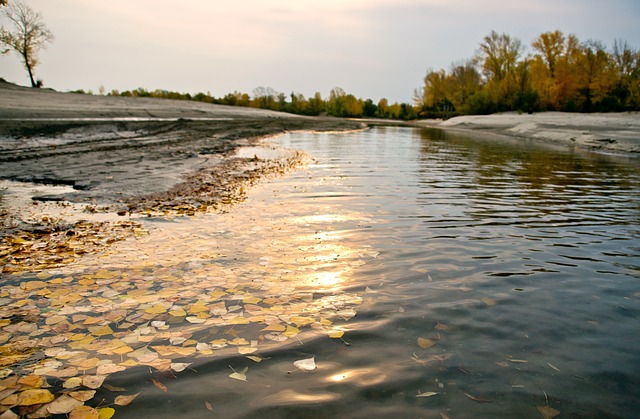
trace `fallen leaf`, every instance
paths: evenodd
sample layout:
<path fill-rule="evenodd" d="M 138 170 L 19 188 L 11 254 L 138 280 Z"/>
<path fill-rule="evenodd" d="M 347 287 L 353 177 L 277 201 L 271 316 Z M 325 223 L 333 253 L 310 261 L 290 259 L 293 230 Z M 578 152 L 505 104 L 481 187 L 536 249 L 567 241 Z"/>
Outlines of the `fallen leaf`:
<path fill-rule="evenodd" d="M 30 390 L 26 390 L 22 392 L 18 395 L 17 405 L 22 406 L 29 406 L 39 404 L 49 403 L 55 399 L 55 397 L 49 390 L 43 389 L 32 389 Z"/>
<path fill-rule="evenodd" d="M 551 419 L 559 415 L 560 413 L 561 412 L 549 406 L 537 406 L 537 409 L 543 417 L 545 419 Z"/>
<path fill-rule="evenodd" d="M 343 337 L 344 335 L 344 331 L 336 330 L 329 333 L 329 337 L 335 339 L 339 339 Z"/>
<path fill-rule="evenodd" d="M 155 379 L 151 378 L 151 380 L 154 386 L 162 391 L 166 394 L 168 394 L 168 390 L 166 386 L 159 381 Z"/>
<path fill-rule="evenodd" d="M 496 305 L 496 301 L 492 299 L 488 298 L 485 297 L 480 300 L 488 306 L 492 306 Z"/>
<path fill-rule="evenodd" d="M 129 395 L 120 395 L 115 398 L 114 403 L 115 404 L 121 406 L 125 406 L 131 403 L 140 393 L 135 393 L 137 394 Z"/>
<path fill-rule="evenodd" d="M 115 386 L 108 384 L 104 384 L 103 387 L 104 388 L 109 391 L 114 392 L 121 392 L 128 391 L 124 388 Z"/>
<path fill-rule="evenodd" d="M 436 392 L 424 392 L 426 393 L 421 393 L 415 396 L 418 397 L 430 397 L 440 394 Z"/>
<path fill-rule="evenodd" d="M 420 347 L 424 349 L 427 349 L 435 345 L 436 342 L 430 339 L 421 338 L 421 337 L 417 339 L 417 342 Z"/>
<path fill-rule="evenodd" d="M 82 378 L 80 377 L 72 377 L 68 379 L 63 383 L 63 388 L 69 389 L 73 388 L 78 387 L 83 384 L 82 383 Z"/>
<path fill-rule="evenodd" d="M 547 363 L 550 367 L 556 371 L 558 371 L 559 373 L 560 369 L 550 363 Z"/>
<path fill-rule="evenodd" d="M 436 326 L 434 327 L 435 329 L 440 331 L 444 331 L 448 330 L 448 326 L 440 323 L 438 322 Z"/>
<path fill-rule="evenodd" d="M 483 399 L 478 397 L 473 396 L 467 393 L 463 393 L 467 396 L 466 397 L 473 401 L 481 403 L 492 403 L 492 401 L 487 399 Z"/>
<path fill-rule="evenodd" d="M 86 375 L 82 377 L 82 385 L 91 389 L 97 389 L 101 387 L 104 381 L 107 377 L 106 375 Z"/>
<path fill-rule="evenodd" d="M 106 408 L 102 408 L 98 409 L 98 415 L 99 413 L 98 419 L 108 419 L 112 418 L 115 414 L 115 409 L 108 407 L 104 407 Z"/>
<path fill-rule="evenodd" d="M 64 394 L 59 397 L 47 405 L 47 411 L 51 414 L 67 414 L 74 410 L 85 403 L 76 399 L 68 395 Z"/>
<path fill-rule="evenodd" d="M 191 363 L 171 363 L 171 369 L 176 372 L 181 372 L 191 365 Z"/>
<path fill-rule="evenodd" d="M 91 407 L 87 406 L 80 406 L 69 413 L 69 419 L 99 419 L 99 412 L 95 409 Z"/>
<path fill-rule="evenodd" d="M 207 401 L 205 401 L 205 406 L 209 411 L 213 411 L 213 408 L 212 404 Z"/>
<path fill-rule="evenodd" d="M 85 402 L 91 399 L 95 396 L 96 392 L 96 390 L 82 390 L 80 391 L 73 391 L 68 393 L 69 396 L 79 401 L 84 402 Z"/>
<path fill-rule="evenodd" d="M 236 372 L 233 368 L 229 367 L 232 369 L 233 373 L 229 375 L 229 377 L 238 380 L 243 381 L 247 381 L 246 372 L 248 371 L 248 367 L 245 367 L 242 372 Z"/>
<path fill-rule="evenodd" d="M 306 359 L 298 360 L 293 363 L 294 365 L 295 366 L 301 370 L 306 371 L 311 371 L 316 369 L 315 357 L 313 357 Z"/>

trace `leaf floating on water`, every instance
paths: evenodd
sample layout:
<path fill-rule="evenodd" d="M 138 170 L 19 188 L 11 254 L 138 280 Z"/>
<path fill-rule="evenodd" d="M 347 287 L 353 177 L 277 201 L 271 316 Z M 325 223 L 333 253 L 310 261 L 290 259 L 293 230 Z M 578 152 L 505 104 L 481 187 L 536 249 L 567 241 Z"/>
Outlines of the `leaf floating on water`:
<path fill-rule="evenodd" d="M 39 404 L 49 403 L 55 399 L 55 397 L 49 390 L 43 389 L 33 389 L 29 390 L 22 391 L 18 396 L 16 405 L 20 406 L 29 406 Z"/>
<path fill-rule="evenodd" d="M 334 330 L 336 331 L 332 331 L 329 333 L 329 337 L 333 339 L 341 339 L 344 335 L 344 331 L 338 330 Z"/>
<path fill-rule="evenodd" d="M 88 388 L 93 389 L 97 389 L 101 387 L 103 383 L 107 376 L 103 375 L 96 375 L 94 376 L 83 376 L 82 379 L 82 385 Z"/>
<path fill-rule="evenodd" d="M 98 409 L 98 419 L 108 419 L 112 418 L 115 414 L 115 409 L 108 407 L 104 407 L 106 408 L 102 408 Z"/>
<path fill-rule="evenodd" d="M 84 404 L 84 402 L 76 399 L 68 395 L 64 394 L 59 397 L 47 405 L 46 410 L 51 414 L 67 414 Z"/>
<path fill-rule="evenodd" d="M 510 362 L 515 363 L 528 363 L 528 361 L 527 360 L 515 359 L 509 359 Z"/>
<path fill-rule="evenodd" d="M 504 368 L 508 368 L 509 366 L 510 365 L 506 362 L 496 362 L 496 366 L 497 365 Z"/>
<path fill-rule="evenodd" d="M 263 359 L 263 358 L 256 356 L 249 355 L 245 357 L 257 363 L 260 363 Z"/>
<path fill-rule="evenodd" d="M 436 342 L 433 340 L 420 337 L 420 338 L 417 339 L 417 342 L 420 347 L 424 349 L 426 349 L 430 348 L 435 345 Z"/>
<path fill-rule="evenodd" d="M 207 401 L 205 401 L 205 406 L 209 411 L 213 411 L 213 408 L 212 404 Z"/>
<path fill-rule="evenodd" d="M 303 371 L 311 371 L 316 369 L 315 357 L 311 357 L 311 358 L 299 360 L 294 362 L 293 364 L 298 368 Z"/>
<path fill-rule="evenodd" d="M 464 393 L 466 397 L 473 401 L 481 403 L 492 403 L 492 401 L 490 400 L 477 397 L 471 395 L 467 393 Z"/>
<path fill-rule="evenodd" d="M 91 399 L 95 396 L 96 392 L 96 390 L 82 390 L 80 391 L 73 391 L 68 393 L 69 396 L 79 401 L 84 402 L 85 402 Z"/>
<path fill-rule="evenodd" d="M 561 412 L 549 406 L 537 406 L 537 409 L 543 417 L 545 419 L 551 419 L 559 415 L 560 413 Z"/>
<path fill-rule="evenodd" d="M 448 326 L 440 323 L 438 322 L 436 326 L 434 328 L 439 331 L 444 331 L 448 330 Z"/>
<path fill-rule="evenodd" d="M 154 386 L 162 391 L 166 394 L 168 394 L 168 390 L 166 386 L 159 381 L 153 378 L 151 378 L 151 380 Z"/>
<path fill-rule="evenodd" d="M 88 406 L 80 406 L 69 413 L 69 419 L 100 419 L 99 412 L 95 409 Z"/>
<path fill-rule="evenodd" d="M 140 393 L 135 393 L 137 394 L 129 395 L 120 395 L 115 398 L 114 403 L 115 404 L 121 406 L 125 406 L 131 403 Z"/>
<path fill-rule="evenodd" d="M 547 363 L 550 367 L 556 371 L 560 372 L 560 369 L 559 369 L 555 366 L 550 363 Z"/>
<path fill-rule="evenodd" d="M 230 378 L 242 381 L 247 381 L 246 372 L 248 371 L 248 367 L 246 367 L 241 371 L 243 372 L 236 372 L 233 368 L 229 367 L 232 369 L 233 373 L 229 375 Z"/>
<path fill-rule="evenodd" d="M 262 329 L 264 331 L 269 331 L 282 332 L 286 330 L 286 328 L 283 324 L 279 323 L 273 323 Z"/>
<path fill-rule="evenodd" d="M 115 386 L 108 384 L 104 384 L 103 387 L 105 389 L 112 392 L 121 392 L 128 391 L 124 388 Z"/>
<path fill-rule="evenodd" d="M 496 301 L 492 299 L 488 298 L 485 297 L 480 300 L 488 306 L 492 306 L 496 305 Z"/>
<path fill-rule="evenodd" d="M 416 396 L 416 397 L 421 398 L 431 397 L 440 394 L 436 392 L 424 392 L 426 393 L 421 393 L 417 395 Z"/>
<path fill-rule="evenodd" d="M 191 365 L 191 363 L 171 363 L 171 369 L 176 372 L 181 372 Z"/>

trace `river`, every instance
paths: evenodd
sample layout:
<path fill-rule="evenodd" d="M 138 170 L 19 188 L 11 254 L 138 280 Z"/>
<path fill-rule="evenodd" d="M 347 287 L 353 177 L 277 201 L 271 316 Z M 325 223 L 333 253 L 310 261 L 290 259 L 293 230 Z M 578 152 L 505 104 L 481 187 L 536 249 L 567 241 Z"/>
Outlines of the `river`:
<path fill-rule="evenodd" d="M 100 388 L 97 396 L 110 406 L 117 388 L 128 394 L 141 393 L 128 406 L 115 406 L 121 417 L 329 418 L 402 417 L 422 418 L 573 417 L 631 418 L 640 414 L 640 163 L 620 156 L 606 156 L 508 140 L 486 141 L 440 130 L 380 127 L 365 131 L 337 134 L 294 133 L 270 140 L 274 146 L 307 151 L 314 159 L 306 168 L 262 183 L 250 191 L 247 200 L 226 213 L 145 222 L 150 235 L 116 245 L 105 254 L 90 256 L 50 275 L 59 284 L 77 284 L 82 309 L 46 311 L 109 327 L 134 352 L 98 350 L 90 346 L 73 347 L 126 368 L 106 378 L 111 390 Z M 94 337 L 109 339 L 109 331 L 88 328 Z M 256 148 L 243 151 L 258 156 L 266 151 Z"/>

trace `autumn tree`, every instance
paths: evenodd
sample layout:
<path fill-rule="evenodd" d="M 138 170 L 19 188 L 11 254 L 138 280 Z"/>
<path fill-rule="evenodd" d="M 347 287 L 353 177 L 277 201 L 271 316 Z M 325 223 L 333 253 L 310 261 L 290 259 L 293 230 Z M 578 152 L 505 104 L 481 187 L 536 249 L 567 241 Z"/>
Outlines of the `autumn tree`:
<path fill-rule="evenodd" d="M 32 87 L 39 87 L 41 83 L 34 80 L 34 71 L 39 62 L 37 55 L 39 51 L 47 46 L 47 44 L 53 41 L 54 37 L 44 23 L 40 14 L 32 9 L 24 3 L 19 1 L 15 1 L 0 10 L 0 15 L 4 17 L 9 23 L 11 27 L 10 30 L 4 27 L 0 28 L 0 43 L 3 47 L 2 53 L 5 53 L 11 50 L 19 54 L 28 73 Z"/>

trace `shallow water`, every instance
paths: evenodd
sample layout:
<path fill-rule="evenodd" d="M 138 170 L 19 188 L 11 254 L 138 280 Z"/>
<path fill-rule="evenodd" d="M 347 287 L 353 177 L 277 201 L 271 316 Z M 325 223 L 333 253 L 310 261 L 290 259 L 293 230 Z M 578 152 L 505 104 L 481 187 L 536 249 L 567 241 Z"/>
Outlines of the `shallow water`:
<path fill-rule="evenodd" d="M 554 408 L 564 417 L 635 417 L 640 411 L 640 340 L 638 336 L 640 295 L 640 167 L 636 161 L 505 141 L 481 141 L 440 131 L 399 128 L 379 128 L 348 134 L 288 134 L 273 141 L 282 146 L 305 150 L 317 159 L 307 169 L 264 183 L 250 192 L 249 199 L 226 214 L 147 222 L 151 235 L 115 246 L 108 254 L 90 257 L 52 275 L 74 281 L 93 277 L 96 283 L 83 290 L 94 314 L 126 309 L 129 323 L 123 334 L 134 347 L 170 347 L 168 332 L 187 337 L 193 353 L 167 355 L 173 362 L 192 362 L 182 373 L 160 373 L 145 365 L 112 375 L 106 381 L 131 393 L 142 392 L 129 406 L 116 408 L 122 417 L 420 417 L 481 418 L 542 417 L 539 409 Z M 198 304 L 207 308 L 200 324 L 166 313 L 181 307 L 195 315 Z M 302 372 L 293 362 L 314 357 L 317 369 Z M 112 281 L 96 273 L 97 269 L 117 273 Z M 101 390 L 107 405 L 115 396 Z M 168 322 L 164 327 L 149 325 L 151 320 Z M 159 300 L 166 312 L 153 314 Z M 246 381 L 229 377 L 234 373 L 244 374 Z M 166 395 L 151 379 L 166 386 Z M 146 313 L 140 321 L 134 312 Z"/>

